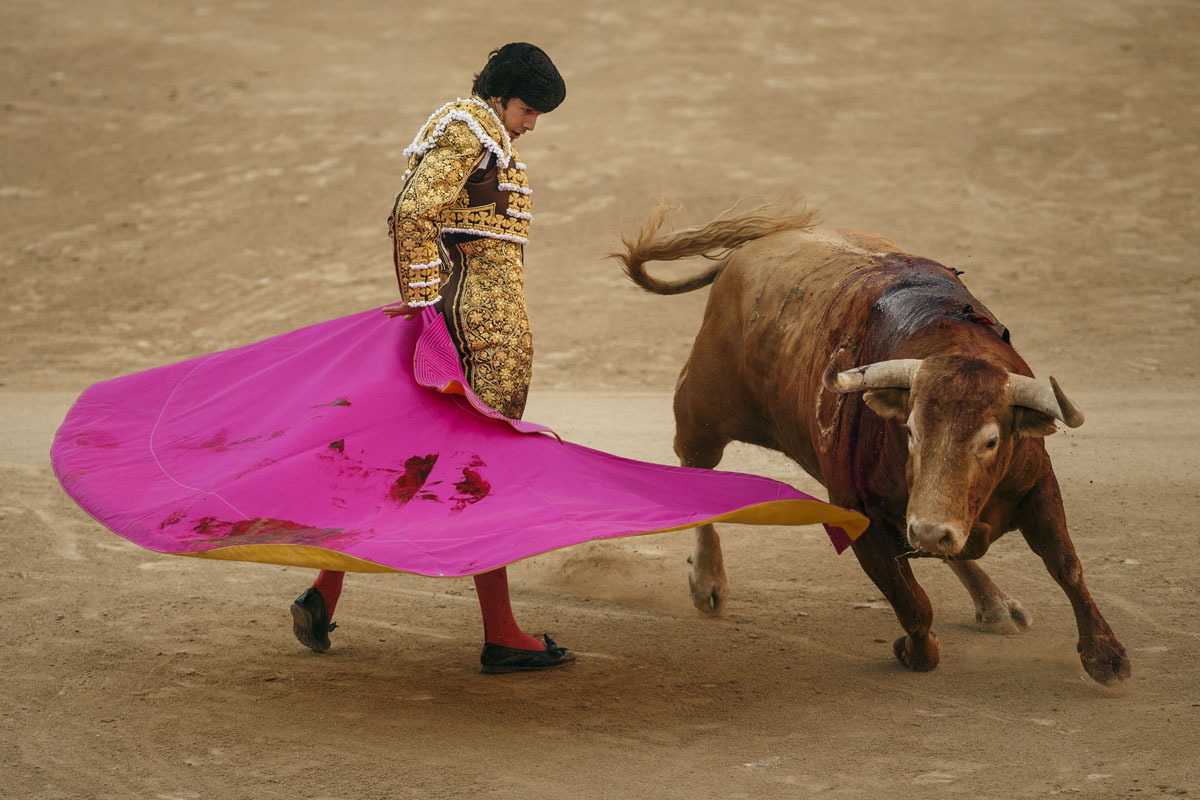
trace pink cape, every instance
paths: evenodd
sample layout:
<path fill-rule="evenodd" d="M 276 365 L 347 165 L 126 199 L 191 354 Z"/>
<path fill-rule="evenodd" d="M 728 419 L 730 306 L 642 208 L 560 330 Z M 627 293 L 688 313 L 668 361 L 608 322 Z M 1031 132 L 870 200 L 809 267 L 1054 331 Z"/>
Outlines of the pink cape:
<path fill-rule="evenodd" d="M 530 556 L 587 541 L 688 528 L 715 521 L 784 525 L 824 523 L 839 552 L 867 526 L 861 514 L 824 503 L 775 480 L 735 473 L 680 468 L 635 461 L 565 442 L 534 423 L 507 420 L 485 406 L 466 387 L 459 363 L 441 316 L 428 308 L 419 323 L 393 320 L 373 309 L 245 346 L 97 384 L 83 392 L 58 430 L 50 456 L 64 491 L 101 524 L 144 548 L 172 554 L 363 572 L 408 572 L 431 576 L 465 576 L 490 570 Z"/>

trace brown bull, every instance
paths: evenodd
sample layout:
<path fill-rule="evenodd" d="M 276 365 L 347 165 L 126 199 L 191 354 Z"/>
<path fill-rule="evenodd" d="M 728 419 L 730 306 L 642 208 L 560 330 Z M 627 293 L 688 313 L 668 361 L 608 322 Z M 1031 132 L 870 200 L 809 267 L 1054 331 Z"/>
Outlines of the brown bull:
<path fill-rule="evenodd" d="M 760 211 L 717 220 L 702 228 L 659 235 L 665 212 L 659 212 L 619 257 L 638 286 L 658 294 L 677 294 L 712 284 L 703 323 L 677 385 L 675 450 L 685 467 L 716 468 L 729 441 L 737 440 L 784 452 L 827 488 L 832 503 L 863 512 L 872 523 L 852 547 L 861 565 L 890 602 L 907 635 L 894 642 L 895 656 L 915 671 L 931 670 L 940 661 L 929 599 L 913 577 L 908 558 L 926 554 L 944 559 L 970 593 L 980 622 L 999 631 L 1027 628 L 1032 620 L 1022 605 L 999 589 L 976 562 L 1000 535 L 1017 528 L 1070 599 L 1077 621 L 1081 659 L 1089 675 L 1104 684 L 1128 678 L 1131 662 L 1088 593 L 1068 532 L 1059 488 L 1042 438 L 1055 431 L 1055 418 L 1074 428 L 1084 420 L 1055 382 L 1041 383 L 1009 343 L 1008 333 L 947 267 L 907 253 L 886 238 L 863 232 L 812 227 L 810 214 L 775 216 Z M 694 603 L 705 611 L 720 612 L 729 591 L 718 537 L 711 524 L 698 530 L 690 578 Z M 701 255 L 718 263 L 695 278 L 666 283 L 647 274 L 644 263 Z"/>

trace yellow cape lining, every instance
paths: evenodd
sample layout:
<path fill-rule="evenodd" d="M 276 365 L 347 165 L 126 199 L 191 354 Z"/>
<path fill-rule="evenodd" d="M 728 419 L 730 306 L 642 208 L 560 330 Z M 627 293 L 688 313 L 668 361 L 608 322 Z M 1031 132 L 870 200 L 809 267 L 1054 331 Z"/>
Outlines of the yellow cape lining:
<path fill-rule="evenodd" d="M 817 500 L 789 499 L 756 504 L 702 521 L 626 535 L 639 536 L 687 529 L 718 522 L 760 525 L 793 526 L 826 523 L 843 529 L 852 541 L 857 539 L 870 523 L 860 512 L 840 508 Z M 394 568 L 317 546 L 286 544 L 259 544 L 255 545 L 234 545 L 201 552 L 172 553 L 178 555 L 202 558 L 272 564 L 349 572 L 425 574 Z"/>

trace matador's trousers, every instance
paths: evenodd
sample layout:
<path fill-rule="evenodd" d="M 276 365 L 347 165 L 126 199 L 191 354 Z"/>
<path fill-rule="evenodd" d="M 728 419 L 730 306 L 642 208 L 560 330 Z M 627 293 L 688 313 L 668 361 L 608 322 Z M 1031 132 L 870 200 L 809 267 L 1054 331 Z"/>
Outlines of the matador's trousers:
<path fill-rule="evenodd" d="M 515 243 L 458 234 L 446 234 L 442 238 L 443 265 L 450 268 L 442 277 L 442 306 L 448 329 L 456 345 L 469 386 L 488 406 L 513 419 L 520 419 L 525 408 L 532 369 L 532 339 L 524 295 L 522 246 Z"/>

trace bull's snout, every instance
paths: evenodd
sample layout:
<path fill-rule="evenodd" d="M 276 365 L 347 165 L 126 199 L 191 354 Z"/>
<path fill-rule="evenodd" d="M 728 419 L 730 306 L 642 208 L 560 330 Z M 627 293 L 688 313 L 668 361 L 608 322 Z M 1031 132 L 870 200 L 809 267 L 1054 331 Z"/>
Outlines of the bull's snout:
<path fill-rule="evenodd" d="M 907 538 L 910 546 L 919 551 L 941 556 L 952 556 L 960 552 L 966 543 L 966 533 L 961 526 L 942 522 L 930 522 L 914 518 L 908 520 Z"/>

